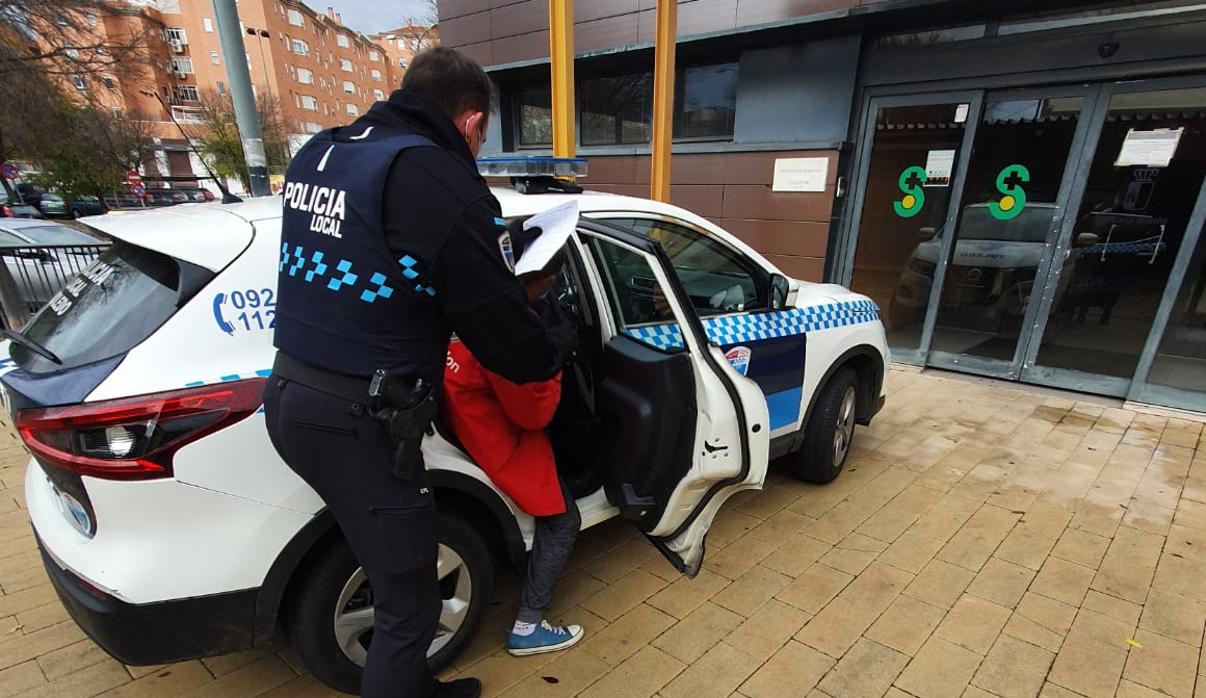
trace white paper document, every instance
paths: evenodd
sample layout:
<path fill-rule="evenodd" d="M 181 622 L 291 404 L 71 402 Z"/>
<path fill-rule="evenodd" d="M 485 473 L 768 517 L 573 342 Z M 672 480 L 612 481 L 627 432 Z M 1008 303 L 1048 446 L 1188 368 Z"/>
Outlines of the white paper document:
<path fill-rule="evenodd" d="M 927 155 L 926 166 L 926 180 L 923 186 L 932 187 L 942 187 L 949 186 L 955 160 L 956 150 L 930 150 Z"/>
<path fill-rule="evenodd" d="M 1138 130 L 1131 128 L 1122 145 L 1115 166 L 1120 167 L 1133 166 L 1168 167 L 1175 153 L 1184 128 L 1170 129 Z"/>
<path fill-rule="evenodd" d="M 553 257 L 566 243 L 577 225 L 579 218 L 579 206 L 577 200 L 572 200 L 535 215 L 525 221 L 523 226 L 526 231 L 534 227 L 540 227 L 543 231 L 527 248 L 515 265 L 514 273 L 518 276 L 543 269 Z"/>

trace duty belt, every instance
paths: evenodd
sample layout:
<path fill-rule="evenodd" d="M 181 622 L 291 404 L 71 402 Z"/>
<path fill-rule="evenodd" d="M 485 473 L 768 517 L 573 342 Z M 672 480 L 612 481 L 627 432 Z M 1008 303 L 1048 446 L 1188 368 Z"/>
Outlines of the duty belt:
<path fill-rule="evenodd" d="M 355 403 L 366 405 L 370 404 L 370 378 L 347 375 L 324 370 L 302 362 L 278 351 L 275 358 L 272 370 L 273 375 L 305 385 L 317 391 Z"/>

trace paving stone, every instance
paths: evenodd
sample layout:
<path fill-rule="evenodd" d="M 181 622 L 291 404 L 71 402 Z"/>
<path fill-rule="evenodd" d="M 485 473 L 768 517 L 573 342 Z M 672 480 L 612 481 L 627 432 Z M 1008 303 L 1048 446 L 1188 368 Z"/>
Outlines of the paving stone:
<path fill-rule="evenodd" d="M 965 594 L 952 608 L 935 631 L 934 636 L 983 655 L 989 651 L 1011 615 L 1010 609 L 972 595 Z"/>
<path fill-rule="evenodd" d="M 722 640 L 743 623 L 745 619 L 740 615 L 709 602 L 659 636 L 651 644 L 688 664 L 695 662 L 713 646 Z"/>
<path fill-rule="evenodd" d="M 51 683 L 43 684 L 22 693 L 23 698 L 48 698 L 52 696 L 94 696 L 115 687 L 131 682 L 131 677 L 120 663 L 108 657 L 106 660 L 75 672 L 63 676 Z"/>
<path fill-rule="evenodd" d="M 1138 630 L 1135 636 L 1138 645 L 1131 648 L 1123 676 L 1127 679 L 1177 698 L 1192 698 L 1200 653 L 1196 647 L 1160 636 L 1145 630 Z"/>
<path fill-rule="evenodd" d="M 706 654 L 697 661 L 692 663 L 659 693 L 665 698 L 690 698 L 727 697 L 760 667 L 760 661 L 725 643 L 719 643 L 711 648 Z"/>
<path fill-rule="evenodd" d="M 813 615 L 817 613 L 836 596 L 855 578 L 851 575 L 821 564 L 814 564 L 777 593 L 774 597 Z"/>
<path fill-rule="evenodd" d="M 1080 639 L 1069 639 L 1061 648 L 1048 677 L 1049 681 L 1088 698 L 1108 698 L 1114 695 L 1127 659 L 1127 650 L 1108 646 L 1090 640 Z"/>
<path fill-rule="evenodd" d="M 1036 572 L 1016 564 L 993 558 L 984 565 L 968 587 L 966 592 L 1010 609 L 1016 607 L 1035 576 Z"/>
<path fill-rule="evenodd" d="M 896 681 L 897 687 L 919 698 L 958 698 L 964 691 L 974 675 L 981 661 L 979 654 L 932 636 Z"/>
<path fill-rule="evenodd" d="M 161 667 L 130 682 L 100 694 L 105 698 L 152 698 L 162 696 L 177 696 L 213 681 L 214 677 L 201 662 L 194 660 Z M 291 692 L 279 694 L 283 696 L 323 695 L 299 691 L 295 687 Z M 289 686 L 288 682 L 277 687 L 276 692 Z M 334 691 L 323 686 L 328 695 Z"/>
<path fill-rule="evenodd" d="M 675 624 L 674 618 L 646 604 L 641 604 L 626 613 L 614 622 L 599 630 L 588 635 L 582 643 L 583 650 L 612 665 L 618 664 L 649 643 Z"/>
<path fill-rule="evenodd" d="M 47 680 L 36 662 L 28 661 L 23 663 L 0 671 L 0 696 L 6 698 L 23 694 L 47 683 Z"/>
<path fill-rule="evenodd" d="M 761 566 L 755 566 L 711 598 L 713 603 L 747 617 L 786 587 L 792 580 L 787 576 Z"/>
<path fill-rule="evenodd" d="M 944 609 L 949 609 L 959 598 L 975 576 L 976 572 L 939 560 L 932 560 L 902 593 Z"/>
<path fill-rule="evenodd" d="M 1096 570 L 1056 558 L 1049 558 L 1045 563 L 1030 587 L 1031 591 L 1049 598 L 1076 606 L 1080 605 L 1094 578 Z"/>
<path fill-rule="evenodd" d="M 642 698 L 653 695 L 684 670 L 686 665 L 668 654 L 654 647 L 646 646 L 631 656 L 609 673 L 580 694 L 585 698 Z"/>
<path fill-rule="evenodd" d="M 789 641 L 740 687 L 741 694 L 753 698 L 791 698 L 797 696 L 806 696 L 835 664 L 833 659 L 818 651 L 794 641 Z"/>
<path fill-rule="evenodd" d="M 810 616 L 794 607 L 772 599 L 762 606 L 724 640 L 747 654 L 764 661 L 768 659 L 799 631 Z"/>
<path fill-rule="evenodd" d="M 907 656 L 870 640 L 861 639 L 850 650 L 824 678 L 819 685 L 820 690 L 832 696 L 877 696 L 885 693 L 910 660 Z"/>
<path fill-rule="evenodd" d="M 1108 548 L 1110 540 L 1087 531 L 1068 527 L 1064 532 L 1059 541 L 1051 552 L 1051 556 L 1087 567 L 1095 569 L 1099 566 Z"/>
<path fill-rule="evenodd" d="M 40 655 L 35 661 L 45 675 L 47 680 L 53 681 L 62 676 L 94 665 L 109 659 L 109 655 L 102 650 L 90 640 L 85 639 L 62 648 Z"/>
<path fill-rule="evenodd" d="M 943 610 L 908 596 L 902 595 L 897 597 L 865 634 L 866 637 L 909 656 L 914 656 L 942 620 L 945 614 Z"/>
<path fill-rule="evenodd" d="M 972 680 L 973 684 L 1003 698 L 1033 698 L 1039 694 L 1056 655 L 1052 652 L 1003 634 L 998 638 Z"/>
<path fill-rule="evenodd" d="M 1206 602 L 1201 601 L 1159 588 L 1153 586 L 1150 590 L 1139 621 L 1139 627 L 1157 634 L 1195 646 L 1201 646 L 1204 625 L 1206 627 Z"/>
<path fill-rule="evenodd" d="M 576 695 L 605 674 L 612 667 L 578 648 L 573 648 L 567 651 L 559 653 L 556 658 L 502 694 L 508 698 L 548 697 L 547 698 Z"/>
<path fill-rule="evenodd" d="M 608 621 L 613 621 L 668 585 L 666 581 L 642 570 L 637 569 L 583 601 L 582 607 Z"/>
<path fill-rule="evenodd" d="M 651 597 L 646 603 L 678 619 L 685 617 L 712 597 L 730 583 L 730 580 L 705 568 L 693 579 L 681 577 Z M 560 593 L 560 584 L 557 591 Z"/>

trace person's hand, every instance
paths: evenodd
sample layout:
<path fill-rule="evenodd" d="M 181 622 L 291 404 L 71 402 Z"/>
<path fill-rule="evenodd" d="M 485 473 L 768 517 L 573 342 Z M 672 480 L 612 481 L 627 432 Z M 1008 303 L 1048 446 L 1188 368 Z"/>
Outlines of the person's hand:
<path fill-rule="evenodd" d="M 580 343 L 576 323 L 572 317 L 563 312 L 556 300 L 546 297 L 535 304 L 533 308 L 545 323 L 550 339 L 564 359 L 570 358 L 577 349 Z"/>

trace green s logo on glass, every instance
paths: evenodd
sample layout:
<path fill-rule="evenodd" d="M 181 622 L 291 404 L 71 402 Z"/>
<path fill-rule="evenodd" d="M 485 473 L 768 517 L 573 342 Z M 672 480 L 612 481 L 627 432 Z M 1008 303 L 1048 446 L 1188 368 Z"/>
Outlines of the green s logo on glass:
<path fill-rule="evenodd" d="M 918 214 L 924 205 L 925 197 L 922 185 L 926 179 L 926 173 L 925 168 L 918 166 L 909 166 L 901 174 L 898 181 L 899 188 L 905 194 L 900 201 L 893 201 L 893 208 L 897 216 L 904 218 L 910 218 Z"/>
<path fill-rule="evenodd" d="M 1030 181 L 1030 171 L 1022 164 L 1012 164 L 1002 169 L 996 180 L 996 187 L 1003 197 L 998 201 L 989 203 L 988 208 L 991 215 L 998 220 L 1011 220 L 1020 214 L 1026 205 L 1026 193 L 1021 185 Z"/>

